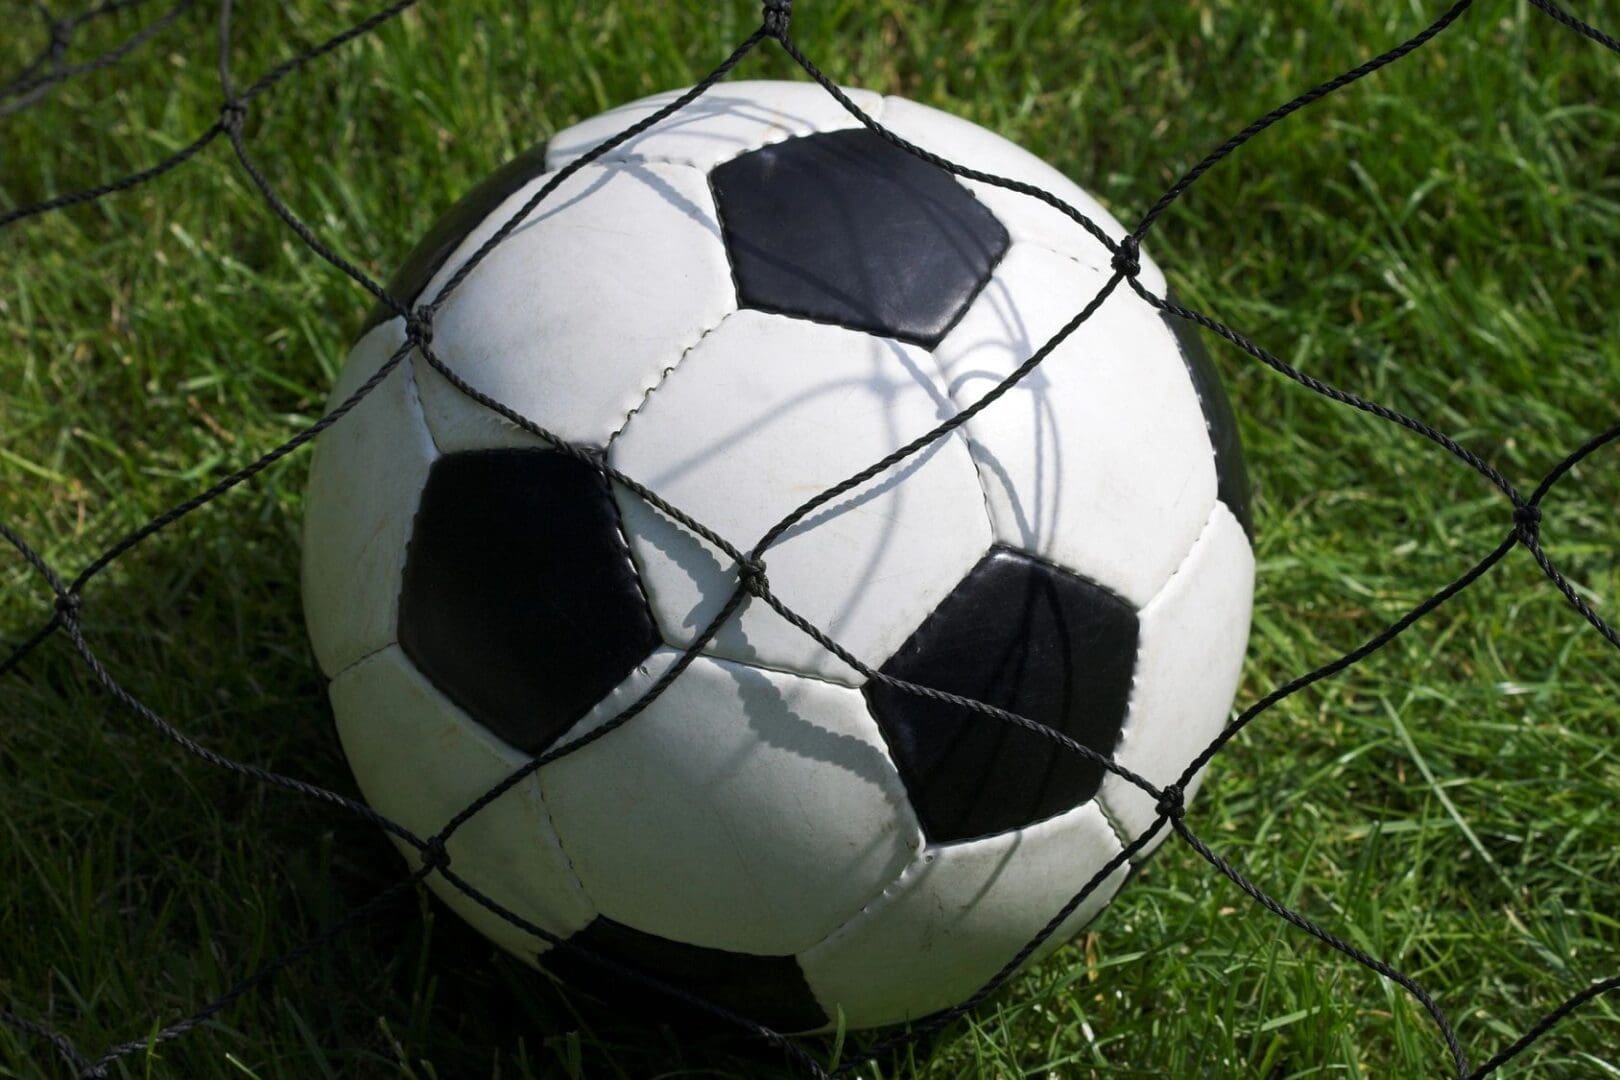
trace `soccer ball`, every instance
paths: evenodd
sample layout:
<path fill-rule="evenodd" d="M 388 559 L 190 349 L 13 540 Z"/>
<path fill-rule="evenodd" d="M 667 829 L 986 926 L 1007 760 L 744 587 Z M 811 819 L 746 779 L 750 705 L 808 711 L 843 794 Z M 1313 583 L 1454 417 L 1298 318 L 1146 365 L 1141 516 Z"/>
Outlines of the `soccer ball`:
<path fill-rule="evenodd" d="M 611 464 L 745 551 L 790 510 L 970 406 L 1076 314 L 1110 277 L 1109 251 L 1059 211 L 1025 196 L 943 173 L 882 140 L 811 83 L 729 82 L 568 178 L 454 290 L 434 321 L 433 350 L 470 385 Z M 624 725 L 539 769 L 464 824 L 447 843 L 453 872 L 537 926 L 788 1032 L 897 1023 L 966 1000 L 1156 817 L 1151 797 L 1036 733 L 870 682 L 751 595 L 663 695 Z M 1024 381 L 961 428 L 810 515 L 765 554 L 772 592 L 874 670 L 1006 708 L 1063 732 L 1160 785 L 1173 780 L 1226 722 L 1246 645 L 1253 581 L 1247 484 L 1231 411 L 1196 336 L 1122 286 Z M 520 765 L 609 721 L 657 679 L 733 593 L 738 569 L 714 547 L 597 470 L 475 403 L 414 353 L 319 442 L 308 491 L 304 563 L 306 616 L 348 761 L 375 809 L 426 837 Z M 478 186 L 424 238 L 389 288 L 406 303 L 424 303 L 555 171 L 674 97 L 666 93 L 619 108 L 561 132 Z M 904 138 L 953 160 L 1052 190 L 1117 237 L 1125 232 L 1092 198 L 1044 163 L 982 128 L 903 99 L 850 90 L 862 109 Z M 492 914 L 434 873 L 427 880 L 450 907 L 507 951 L 567 975 L 580 960 Z M 406 340 L 403 319 L 373 314 L 332 398 L 347 398 Z M 1036 959 L 1080 930 L 1117 891 L 1126 863 L 1067 918 Z M 1165 278 L 1144 255 L 1140 280 L 1161 295 Z"/>

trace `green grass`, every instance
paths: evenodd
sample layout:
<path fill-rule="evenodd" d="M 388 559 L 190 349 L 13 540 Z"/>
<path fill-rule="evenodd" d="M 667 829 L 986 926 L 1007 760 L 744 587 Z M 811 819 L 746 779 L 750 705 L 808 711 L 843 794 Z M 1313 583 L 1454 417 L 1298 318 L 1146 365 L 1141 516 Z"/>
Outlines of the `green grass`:
<path fill-rule="evenodd" d="M 1148 244 L 1182 294 L 1311 373 L 1436 422 L 1528 488 L 1566 449 L 1615 420 L 1620 374 L 1620 111 L 1613 107 L 1617 60 L 1517 2 L 1483 0 L 1459 25 L 1410 59 L 1291 119 L 1212 172 L 1161 221 Z M 1489 579 L 1364 665 L 1273 710 L 1230 746 L 1188 821 L 1272 892 L 1434 990 L 1480 1061 L 1567 994 L 1620 968 L 1617 659 L 1516 552 Z M 140 190 L 6 229 L 0 252 L 0 516 L 71 574 L 119 535 L 312 421 L 369 298 L 311 255 L 263 206 L 222 140 L 192 164 Z M 398 877 L 402 867 L 381 836 L 354 819 L 194 763 L 110 701 L 58 639 L 0 685 L 0 1005 L 55 1023 L 93 1053 L 183 1015 Z M 795 17 L 800 44 L 838 80 L 908 95 L 1000 130 L 1061 166 L 1129 221 L 1188 165 L 1256 114 L 1410 34 L 1440 10 L 1436 4 L 1199 2 L 908 4 L 895 0 L 808 0 Z M 752 28 L 757 4 L 480 3 L 427 3 L 268 93 L 247 121 L 251 149 L 285 198 L 335 248 L 381 276 L 458 193 L 514 151 L 599 108 L 698 77 Z M 862 1072 L 868 1076 L 1436 1076 L 1447 1062 L 1432 1025 L 1404 994 L 1262 913 L 1185 848 L 1169 846 L 1078 942 L 936 1039 Z M 639 1028 L 500 957 L 421 896 L 286 972 L 194 1034 L 122 1062 L 116 1076 L 777 1076 L 777 1058 L 722 1033 Z M 1357 644 L 1489 550 L 1508 528 L 1508 507 L 1482 480 L 1426 442 L 1305 392 L 1225 347 L 1215 352 L 1238 407 L 1259 492 L 1260 595 L 1241 703 Z M 88 590 L 87 636 L 128 687 L 193 736 L 228 754 L 351 791 L 299 616 L 297 534 L 307 455 L 298 455 L 127 555 Z M 217 110 L 211 11 L 195 12 L 123 64 L 79 79 L 27 113 L 0 120 L 0 209 L 121 175 L 163 157 L 210 125 Z M 1581 467 L 1548 503 L 1546 545 L 1590 602 L 1612 619 L 1620 587 L 1613 450 Z M 241 5 L 233 57 L 241 82 L 358 18 L 369 4 Z M 1597 1002 L 1507 1070 L 1512 1077 L 1620 1076 L 1620 1007 Z M 0 640 L 20 639 L 49 613 L 48 594 L 20 559 L 0 553 Z M 0 70 L 12 70 L 42 45 L 30 4 L 4 0 Z M 53 1076 L 46 1045 L 0 1030 L 0 1076 Z M 140 10 L 86 30 L 82 56 L 134 30 Z M 743 64 L 747 77 L 790 77 L 787 60 L 770 47 Z"/>

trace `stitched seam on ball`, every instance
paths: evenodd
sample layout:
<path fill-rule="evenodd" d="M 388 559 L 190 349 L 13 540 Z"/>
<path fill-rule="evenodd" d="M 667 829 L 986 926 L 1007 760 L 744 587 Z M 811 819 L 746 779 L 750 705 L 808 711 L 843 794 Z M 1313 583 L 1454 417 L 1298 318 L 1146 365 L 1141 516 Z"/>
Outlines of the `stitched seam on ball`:
<path fill-rule="evenodd" d="M 634 545 L 630 543 L 628 527 L 625 523 L 624 507 L 620 505 L 613 485 L 609 482 L 609 496 L 614 502 L 618 526 L 616 533 L 623 548 L 623 553 L 630 564 L 639 592 L 645 603 L 659 643 L 666 648 L 681 648 L 668 640 L 653 595 L 653 589 L 644 567 L 637 557 Z M 640 498 L 633 493 L 628 493 L 626 498 Z M 551 746 L 556 747 L 561 741 L 561 736 Z M 658 650 L 656 645 L 649 655 Z"/>
<path fill-rule="evenodd" d="M 1033 247 L 1053 256 L 1064 259 L 1088 270 L 1108 276 L 1114 272 L 1106 259 L 1096 263 L 1081 258 L 1070 252 L 1061 250 L 1052 246 L 1039 236 L 1032 235 L 1013 239 L 1014 243 Z M 1081 234 L 1096 243 L 1100 251 L 1106 254 L 1106 249 L 1088 233 L 1081 229 Z M 1146 259 L 1145 252 L 1141 258 Z M 1075 224 L 1076 229 L 1081 228 Z"/>
<path fill-rule="evenodd" d="M 797 138 L 848 129 L 800 124 L 789 130 L 773 128 L 768 139 L 752 144 L 744 144 L 724 157 L 701 166 L 693 160 L 655 154 L 644 154 L 616 149 L 597 161 L 608 163 L 632 163 L 677 165 L 710 171 L 746 154 Z M 879 122 L 886 98 L 878 95 L 875 107 L 864 109 L 873 122 Z M 849 118 L 854 128 L 865 128 L 864 123 L 840 107 L 839 115 Z M 590 151 L 590 146 L 568 156 L 570 161 Z M 548 170 L 565 167 L 561 160 L 555 165 L 548 159 L 546 163 Z M 652 132 L 643 132 L 637 139 L 644 138 Z M 854 88 L 842 88 L 848 93 Z"/>
<path fill-rule="evenodd" d="M 966 449 L 980 495 L 991 546 L 994 547 L 998 540 L 995 518 L 991 507 L 988 487 L 977 451 L 983 448 L 974 442 L 968 430 L 972 423 L 971 419 L 957 427 L 949 434 L 960 437 Z M 934 350 L 929 348 L 928 355 L 939 380 L 939 387 L 958 416 L 963 411 L 963 407 L 952 392 L 950 382 Z M 993 273 L 986 278 L 986 284 L 994 277 Z M 985 287 L 981 286 L 980 295 Z"/>
<path fill-rule="evenodd" d="M 733 664 L 755 670 L 810 680 L 858 692 L 868 683 L 853 669 L 849 669 L 861 680 L 857 682 L 847 682 L 819 672 L 808 672 L 767 663 L 757 660 L 740 658 L 717 652 L 706 646 L 699 654 L 715 660 Z M 747 609 L 746 603 L 733 618 L 740 617 L 743 611 Z M 684 648 L 684 646 L 670 646 L 674 648 Z"/>
<path fill-rule="evenodd" d="M 831 316 L 817 316 L 765 304 L 757 301 L 742 305 L 739 298 L 739 310 L 757 312 L 779 318 L 834 328 L 849 334 L 857 334 L 887 342 L 895 342 L 930 353 L 937 345 L 929 345 L 926 340 L 889 330 L 881 330 L 855 326 Z M 735 288 L 736 278 L 733 270 L 733 282 Z"/>
<path fill-rule="evenodd" d="M 735 261 L 732 256 L 732 245 L 725 215 L 721 209 L 721 201 L 714 183 L 714 175 L 719 166 L 751 152 L 795 138 L 806 137 L 838 129 L 813 128 L 806 131 L 788 133 L 778 138 L 739 150 L 723 161 L 712 164 L 704 174 L 705 184 L 709 192 L 720 234 L 722 252 L 725 257 L 733 291 L 734 310 L 756 310 L 789 318 L 796 318 L 853 332 L 866 333 L 835 321 L 754 304 L 744 308 L 742 304 L 743 292 Z M 883 98 L 879 97 L 877 109 L 870 114 L 875 121 L 881 114 Z M 856 128 L 864 127 L 856 120 Z M 689 167 L 698 168 L 688 162 Z"/>
<path fill-rule="evenodd" d="M 1168 319 L 1174 318 L 1161 309 L 1159 314 L 1166 331 L 1175 341 L 1177 352 L 1199 408 L 1210 446 L 1212 459 L 1215 465 L 1217 481 L 1217 502 L 1221 502 L 1219 491 L 1223 460 L 1213 424 L 1210 409 L 1193 371 L 1193 359 Z"/>
<path fill-rule="evenodd" d="M 615 152 L 593 161 L 592 165 L 610 166 L 615 165 L 667 165 L 677 167 L 699 169 L 703 168 L 691 160 L 663 155 L 648 155 L 632 153 L 619 153 Z M 583 155 L 588 150 L 569 156 L 568 163 Z M 566 162 L 548 170 L 554 172 L 566 166 Z"/>
<path fill-rule="evenodd" d="M 735 261 L 732 256 L 732 247 L 725 215 L 720 208 L 720 197 L 714 183 L 714 169 L 710 169 L 704 176 L 705 184 L 715 211 L 716 221 L 720 232 L 721 250 L 726 262 L 728 276 L 731 283 L 733 304 L 740 310 L 742 292 Z"/>
<path fill-rule="evenodd" d="M 632 418 L 642 410 L 655 392 L 662 387 L 668 378 L 687 358 L 703 342 L 737 313 L 737 309 L 733 308 L 722 316 L 714 325 L 702 330 L 690 344 L 684 347 L 674 362 L 662 369 L 652 382 L 644 390 L 640 398 L 627 412 L 617 428 L 610 433 L 602 446 L 605 452 L 613 443 L 626 429 Z"/>
<path fill-rule="evenodd" d="M 1138 609 L 1136 613 L 1138 630 L 1136 646 L 1134 653 L 1129 692 L 1120 726 L 1108 755 L 1110 762 L 1118 764 L 1117 755 L 1126 742 L 1142 676 L 1144 650 L 1141 632 L 1141 613 Z M 1118 775 L 1106 770 L 1093 798 L 1117 843 L 1123 848 L 1128 844 L 1128 830 L 1121 829 L 1106 801 L 1105 790 L 1110 780 Z"/>
<path fill-rule="evenodd" d="M 663 647 L 679 651 L 686 649 L 686 644 L 671 640 L 665 629 L 654 595 L 656 591 L 651 578 L 632 544 L 623 505 L 620 504 L 616 486 L 610 483 L 610 497 L 614 502 L 619 527 L 618 534 L 624 553 L 630 564 L 640 593 L 646 603 L 656 635 Z M 706 646 L 697 655 L 718 659 L 731 659 L 715 656 Z M 746 600 L 743 606 L 727 622 L 739 620 L 747 606 Z M 693 536 L 707 550 L 711 550 L 706 540 Z M 640 499 L 634 492 L 627 492 L 623 498 Z M 655 508 L 648 508 L 656 515 L 663 517 L 662 513 Z M 678 523 L 670 522 L 671 526 L 685 530 Z M 784 670 L 783 674 L 801 674 Z"/>
<path fill-rule="evenodd" d="M 927 843 L 919 822 L 901 784 L 902 798 L 900 805 L 908 812 L 911 834 L 904 847 L 907 856 L 894 876 L 866 893 L 857 911 L 839 923 L 820 938 L 808 946 L 795 950 L 795 956 L 802 956 L 823 943 L 857 920 L 866 916 L 867 912 L 881 901 L 906 878 L 927 865 L 925 858 Z M 896 773 L 896 784 L 900 783 Z"/>
<path fill-rule="evenodd" d="M 384 644 L 366 652 L 344 665 L 336 671 L 326 677 L 329 685 L 352 670 L 386 652 L 390 649 L 398 647 L 397 634 L 397 619 L 396 617 L 394 636 Z"/>
<path fill-rule="evenodd" d="M 648 620 L 659 642 L 666 643 L 641 566 L 635 560 L 622 508 L 614 494 L 613 481 L 604 473 L 598 472 L 597 477 L 601 482 L 613 514 L 613 536 L 619 547 L 620 553 L 628 565 L 639 596 L 642 600 Z M 604 465 L 606 460 L 605 449 L 601 455 Z"/>
<path fill-rule="evenodd" d="M 703 163 L 690 159 L 658 154 L 648 154 L 615 151 L 595 160 L 592 164 L 608 166 L 617 165 L 664 165 L 694 169 L 706 173 L 748 153 L 794 139 L 822 133 L 820 129 L 809 128 L 778 133 L 770 140 L 751 145 L 743 145 L 724 157 Z M 569 162 L 587 152 L 588 149 L 570 157 Z"/>
<path fill-rule="evenodd" d="M 1128 833 L 1108 804 L 1106 794 L 1109 779 L 1113 778 L 1114 774 L 1108 773 L 1099 787 L 1094 800 L 1111 834 L 1122 850 L 1129 845 Z M 1124 865 L 1128 866 L 1135 865 L 1130 858 L 1127 858 Z M 1135 674 L 1133 669 L 1133 692 L 1135 683 Z"/>
<path fill-rule="evenodd" d="M 1218 498 L 1211 508 L 1203 526 L 1171 575 L 1142 608 L 1138 610 L 1139 627 L 1142 612 L 1160 597 L 1187 565 L 1210 531 L 1221 505 Z M 1121 725 L 1111 758 L 1124 746 L 1134 726 L 1132 722 L 1143 658 L 1145 650 L 1143 640 L 1139 633 L 1135 662 L 1133 668 L 1130 693 L 1127 702 L 1124 721 Z M 1128 784 L 1137 791 L 1142 791 L 1129 781 L 1120 778 L 1120 782 Z M 1100 805 L 1103 788 L 1099 787 L 1098 798 Z M 1105 806 L 1105 817 L 1109 814 Z"/>
<path fill-rule="evenodd" d="M 926 842 L 916 848 L 911 857 L 895 876 L 884 883 L 854 912 L 815 942 L 797 951 L 796 955 L 802 958 L 830 941 L 848 929 L 869 918 L 876 917 L 875 908 L 892 895 L 899 895 L 908 881 L 922 872 L 932 861 L 929 852 L 937 850 Z"/>
<path fill-rule="evenodd" d="M 1140 610 L 1144 610 L 1156 600 L 1184 570 L 1210 531 L 1214 527 L 1216 515 L 1224 506 L 1217 496 L 1213 501 L 1205 520 L 1189 547 L 1170 574 Z"/>
<path fill-rule="evenodd" d="M 404 586 L 404 568 L 408 564 L 410 543 L 415 534 L 421 503 L 421 491 L 418 490 L 415 506 L 412 510 L 410 527 L 404 535 L 404 549 L 401 553 L 393 604 L 389 641 L 384 645 L 365 654 L 328 677 L 329 684 L 346 671 L 392 647 L 400 647 L 403 656 L 403 647 L 399 645 L 399 617 Z M 416 379 L 415 362 L 419 351 L 413 348 L 402 363 L 407 407 L 411 412 L 420 434 L 424 435 L 433 453 L 428 465 L 429 472 L 442 453 L 427 418 Z M 398 322 L 403 332 L 404 320 L 396 317 L 393 321 Z"/>
<path fill-rule="evenodd" d="M 421 396 L 416 370 L 416 363 L 421 354 L 419 349 L 412 347 L 405 364 L 407 380 L 407 397 L 414 412 L 415 417 L 433 449 L 436 460 L 444 454 L 426 414 L 426 408 Z"/>
<path fill-rule="evenodd" d="M 565 842 L 562 829 L 558 826 L 547 799 L 540 771 L 537 770 L 533 778 L 535 791 L 544 817 L 544 826 L 556 842 L 557 848 L 567 868 L 570 879 L 591 911 L 593 920 L 602 914 L 600 905 L 586 887 Z M 559 937 L 567 937 L 567 934 L 558 934 Z"/>
<path fill-rule="evenodd" d="M 1036 240 L 1015 239 L 1011 241 L 1002 261 L 1004 263 L 1015 247 L 1025 245 L 1063 259 L 1083 268 L 1095 270 L 1099 269 L 1067 253 L 1055 250 Z M 1198 394 L 1196 385 L 1191 378 L 1185 354 L 1178 339 L 1176 342 L 1177 354 L 1181 361 L 1181 370 L 1187 374 L 1189 383 L 1193 385 L 1195 401 L 1198 405 L 1200 418 L 1203 422 L 1212 448 L 1212 459 L 1218 459 L 1218 455 L 1213 452 L 1213 434 L 1203 403 L 1202 397 Z M 994 515 L 990 508 L 987 486 L 984 479 L 984 474 L 977 455 L 973 455 L 975 470 L 979 477 L 981 490 L 985 495 L 986 511 L 990 518 L 993 542 L 1001 542 L 997 536 Z M 1072 575 L 1080 577 L 1095 584 L 1101 584 L 1077 568 L 1069 566 L 1058 560 L 1049 556 L 1041 557 L 1051 565 Z M 1180 568 L 1191 551 L 1190 547 L 1177 567 L 1165 581 L 1160 584 L 1153 595 L 1157 595 Z M 970 420 L 967 424 L 962 425 L 958 430 L 969 443 L 970 449 L 976 445 L 968 434 L 968 430 L 974 421 Z M 955 395 L 950 389 L 950 383 L 945 377 L 944 370 L 940 368 L 941 378 L 953 403 L 957 404 Z M 1003 542 L 1012 548 L 1028 554 L 1024 548 L 1018 546 L 1022 541 L 1008 541 Z M 1196 535 L 1192 546 L 1196 546 L 1198 537 Z M 1220 502 L 1217 490 L 1216 503 Z M 934 362 L 939 367 L 937 355 Z M 1207 519 L 1204 528 L 1208 528 L 1209 523 Z M 994 279 L 994 274 L 987 281 Z M 1201 530 L 1198 536 L 1203 535 Z"/>

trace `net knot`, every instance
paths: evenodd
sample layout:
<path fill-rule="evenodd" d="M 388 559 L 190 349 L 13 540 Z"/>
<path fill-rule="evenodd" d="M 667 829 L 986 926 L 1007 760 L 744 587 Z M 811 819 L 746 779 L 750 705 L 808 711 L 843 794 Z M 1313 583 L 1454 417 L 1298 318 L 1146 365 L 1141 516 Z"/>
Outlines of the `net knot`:
<path fill-rule="evenodd" d="M 791 19 L 792 0 L 763 0 L 763 21 L 766 32 L 774 36 L 781 37 L 787 33 Z"/>
<path fill-rule="evenodd" d="M 1515 531 L 1521 541 L 1528 542 L 1537 539 L 1542 518 L 1542 512 L 1540 506 L 1532 503 L 1516 507 L 1513 513 L 1513 518 L 1515 525 Z"/>
<path fill-rule="evenodd" d="M 82 598 L 78 593 L 69 591 L 57 594 L 54 604 L 56 611 L 65 619 L 76 620 L 82 607 Z"/>
<path fill-rule="evenodd" d="M 221 129 L 233 133 L 240 132 L 245 121 L 247 113 L 247 107 L 242 101 L 233 98 L 224 102 L 220 108 L 220 117 L 219 122 Z"/>
<path fill-rule="evenodd" d="M 406 319 L 405 326 L 407 339 L 419 346 L 430 345 L 433 339 L 433 312 L 428 306 L 422 306 L 415 309 Z"/>
<path fill-rule="evenodd" d="M 1179 784 L 1171 783 L 1161 788 L 1155 807 L 1156 813 L 1160 816 L 1173 821 L 1181 819 L 1185 813 L 1185 792 Z"/>
<path fill-rule="evenodd" d="M 442 870 L 449 866 L 451 861 L 444 838 L 440 836 L 434 836 L 424 843 L 420 854 L 424 866 L 433 870 Z"/>
<path fill-rule="evenodd" d="M 766 573 L 766 565 L 763 559 L 754 558 L 742 561 L 739 568 L 739 580 L 746 592 L 754 596 L 763 598 L 769 592 L 769 585 Z"/>
<path fill-rule="evenodd" d="M 1111 261 L 1112 269 L 1127 279 L 1134 279 L 1140 272 L 1140 242 L 1135 236 L 1127 234 L 1119 243 Z"/>

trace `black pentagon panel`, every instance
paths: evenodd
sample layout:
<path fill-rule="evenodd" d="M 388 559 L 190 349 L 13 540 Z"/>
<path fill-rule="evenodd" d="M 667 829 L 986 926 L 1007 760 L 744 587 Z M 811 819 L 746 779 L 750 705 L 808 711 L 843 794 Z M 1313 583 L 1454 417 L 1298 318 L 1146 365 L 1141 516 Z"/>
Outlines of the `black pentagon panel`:
<path fill-rule="evenodd" d="M 436 222 L 415 246 L 386 284 L 387 293 L 409 307 L 414 307 L 421 298 L 419 294 L 468 234 L 504 201 L 529 181 L 545 172 L 546 140 L 521 153 L 478 183 Z M 361 330 L 360 337 L 396 314 L 379 301 L 369 312 Z"/>
<path fill-rule="evenodd" d="M 1177 338 L 1182 356 L 1194 386 L 1211 438 L 1218 480 L 1218 497 L 1231 511 L 1251 541 L 1254 536 L 1251 505 L 1251 490 L 1235 415 L 1224 387 L 1200 336 L 1198 327 L 1189 321 L 1161 311 L 1161 316 Z M 1173 292 L 1167 297 L 1171 303 L 1180 304 Z"/>
<path fill-rule="evenodd" d="M 798 137 L 742 155 L 713 169 L 711 179 L 740 305 L 849 327 L 932 347 L 948 331 L 985 283 L 1010 242 L 1005 228 L 961 183 L 864 128 Z"/>
<path fill-rule="evenodd" d="M 426 678 L 472 717 L 514 747 L 534 754 L 551 743 L 642 662 L 661 641 L 619 529 L 618 513 L 604 477 L 587 464 L 563 453 L 539 449 L 504 449 L 451 454 L 436 460 L 425 484 L 408 547 L 399 606 L 398 643 Z"/>
<path fill-rule="evenodd" d="M 600 916 L 567 941 L 775 1029 L 789 1032 L 815 1030 L 830 1021 L 815 999 L 794 956 L 757 956 L 693 945 L 650 934 Z M 556 948 L 541 956 L 541 964 L 566 982 L 632 1008 L 647 1017 L 663 1016 L 681 1008 L 677 1000 L 652 988 L 639 985 L 566 948 Z"/>
<path fill-rule="evenodd" d="M 1113 751 L 1126 712 L 1137 653 L 1138 619 L 1132 606 L 1109 590 L 1024 554 L 998 546 L 977 564 L 881 670 L 894 678 L 981 701 L 1040 722 L 1107 756 Z M 864 690 L 930 841 L 954 841 L 996 834 L 1060 814 L 1092 798 L 1102 781 L 1103 768 L 1048 738 L 957 705 L 937 702 L 871 681 Z"/>

